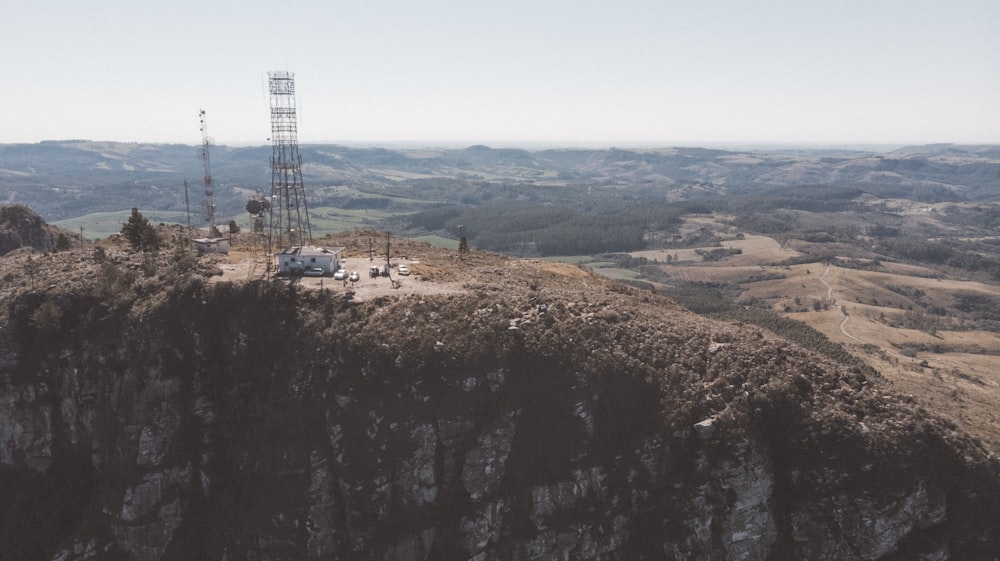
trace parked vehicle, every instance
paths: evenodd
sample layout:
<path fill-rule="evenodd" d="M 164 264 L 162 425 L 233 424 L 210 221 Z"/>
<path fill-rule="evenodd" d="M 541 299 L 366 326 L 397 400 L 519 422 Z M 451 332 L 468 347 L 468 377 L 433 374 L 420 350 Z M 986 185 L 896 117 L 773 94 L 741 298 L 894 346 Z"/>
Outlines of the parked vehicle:
<path fill-rule="evenodd" d="M 407 266 L 402 264 L 401 263 L 398 267 L 398 274 L 402 276 L 407 276 L 411 273 L 410 272 Z"/>
<path fill-rule="evenodd" d="M 313 277 L 321 277 L 325 275 L 325 271 L 321 268 L 314 268 L 306 269 L 303 274 L 304 276 Z"/>
<path fill-rule="evenodd" d="M 345 269 L 340 269 L 335 272 L 334 276 L 334 280 L 346 280 L 348 276 L 348 271 Z"/>
<path fill-rule="evenodd" d="M 360 276 L 358 272 L 356 271 L 352 271 L 349 276 L 349 281 L 353 283 L 358 281 L 360 280 Z"/>

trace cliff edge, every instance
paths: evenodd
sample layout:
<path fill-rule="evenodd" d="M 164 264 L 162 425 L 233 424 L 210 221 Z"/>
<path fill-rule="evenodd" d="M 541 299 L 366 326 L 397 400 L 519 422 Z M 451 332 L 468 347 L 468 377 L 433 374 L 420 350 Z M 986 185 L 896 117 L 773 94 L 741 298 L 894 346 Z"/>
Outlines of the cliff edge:
<path fill-rule="evenodd" d="M 6 558 L 26 560 L 211 560 L 644 559 L 989 560 L 1000 553 L 1000 469 L 977 443 L 887 385 L 872 371 L 834 362 L 757 328 L 707 321 L 658 296 L 596 277 L 573 266 L 513 260 L 477 251 L 462 261 L 455 253 L 419 247 L 425 282 L 451 282 L 460 289 L 448 294 L 400 294 L 359 301 L 281 281 L 209 282 L 198 268 L 179 271 L 168 256 L 84 250 L 59 254 L 64 265 L 31 290 L 18 256 L 0 257 L 7 281 L 0 298 L 0 548 Z"/>

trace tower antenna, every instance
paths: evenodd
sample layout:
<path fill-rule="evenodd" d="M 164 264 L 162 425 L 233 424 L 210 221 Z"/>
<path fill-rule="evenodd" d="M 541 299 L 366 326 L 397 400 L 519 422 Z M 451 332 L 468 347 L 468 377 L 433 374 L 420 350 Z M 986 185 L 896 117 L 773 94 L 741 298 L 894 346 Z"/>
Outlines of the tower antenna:
<path fill-rule="evenodd" d="M 211 171 L 209 149 L 211 142 L 207 129 L 206 110 L 200 109 L 199 114 L 202 137 L 201 160 L 202 158 L 204 169 L 204 191 L 206 198 L 206 219 L 212 236 L 217 230 L 214 217 L 215 205 L 213 199 L 213 182 Z"/>
<path fill-rule="evenodd" d="M 272 253 L 292 247 L 312 244 L 312 238 L 301 168 L 301 159 L 297 139 L 297 122 L 294 74 L 286 71 L 273 71 L 268 73 L 270 100 L 272 153 L 270 165 L 272 175 L 271 186 L 270 224 L 268 239 L 268 251 Z"/>

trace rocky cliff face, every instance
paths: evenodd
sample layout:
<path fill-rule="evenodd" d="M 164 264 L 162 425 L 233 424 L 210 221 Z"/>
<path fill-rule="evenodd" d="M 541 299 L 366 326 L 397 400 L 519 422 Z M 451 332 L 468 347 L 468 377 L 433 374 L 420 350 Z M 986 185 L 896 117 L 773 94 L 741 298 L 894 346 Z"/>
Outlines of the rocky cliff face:
<path fill-rule="evenodd" d="M 324 292 L 259 282 L 209 285 L 194 277 L 139 280 L 109 292 L 96 273 L 93 286 L 5 293 L 0 363 L 0 557 L 22 560 L 420 560 L 437 559 L 918 560 L 994 560 L 1000 550 L 998 465 L 971 441 L 864 371 L 843 367 L 751 328 L 706 322 L 658 298 L 588 276 L 569 277 L 557 268 L 511 262 L 511 283 L 471 283 L 463 295 L 351 302 Z"/>
<path fill-rule="evenodd" d="M 0 256 L 23 247 L 30 247 L 40 251 L 47 251 L 57 247 L 61 249 L 68 249 L 71 242 L 66 232 L 61 232 L 56 228 L 49 226 L 39 215 L 29 208 L 21 205 L 0 206 Z"/>

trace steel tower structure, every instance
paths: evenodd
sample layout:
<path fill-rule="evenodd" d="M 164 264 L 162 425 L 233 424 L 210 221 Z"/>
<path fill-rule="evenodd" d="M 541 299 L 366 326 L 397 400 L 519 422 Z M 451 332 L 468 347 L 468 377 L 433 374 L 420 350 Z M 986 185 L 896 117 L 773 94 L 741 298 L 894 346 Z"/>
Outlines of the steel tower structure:
<path fill-rule="evenodd" d="M 209 149 L 211 142 L 207 129 L 206 110 L 200 109 L 199 114 L 202 137 L 201 158 L 203 162 L 204 170 L 204 191 L 206 198 L 206 221 L 209 226 L 210 235 L 214 235 L 216 228 L 214 212 L 215 208 L 213 197 L 212 177 L 211 172 Z"/>
<path fill-rule="evenodd" d="M 301 159 L 297 139 L 297 120 L 295 98 L 294 74 L 286 71 L 268 72 L 270 99 L 272 154 L 270 163 L 272 176 L 271 185 L 270 224 L 268 238 L 268 251 L 272 253 L 292 247 L 312 244 L 312 238 L 301 168 Z"/>

